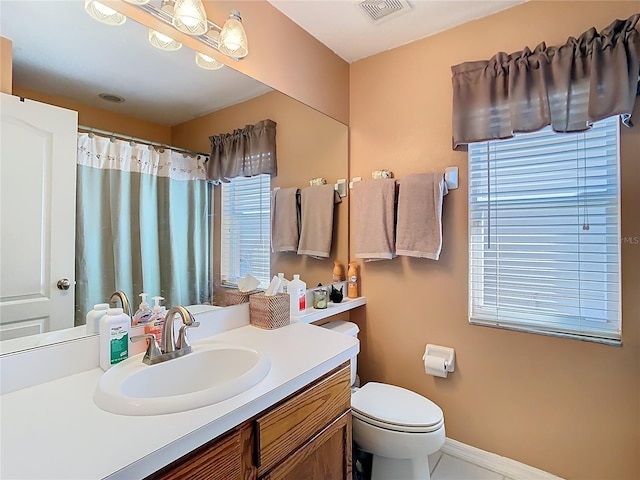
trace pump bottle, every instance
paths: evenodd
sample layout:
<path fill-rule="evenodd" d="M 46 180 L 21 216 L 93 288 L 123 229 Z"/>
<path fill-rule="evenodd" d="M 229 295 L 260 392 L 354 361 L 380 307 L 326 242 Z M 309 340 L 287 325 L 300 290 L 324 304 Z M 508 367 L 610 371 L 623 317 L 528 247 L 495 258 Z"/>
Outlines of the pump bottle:
<path fill-rule="evenodd" d="M 132 319 L 132 325 L 134 326 L 145 325 L 151 321 L 152 311 L 149 305 L 146 300 L 147 294 L 142 292 L 139 296 L 143 299 L 142 300 L 137 311 L 135 313 Z"/>
<path fill-rule="evenodd" d="M 149 333 L 154 335 L 159 345 L 162 341 L 162 333 L 165 323 L 166 311 L 164 307 L 160 305 L 160 301 L 164 300 L 164 298 L 159 296 L 153 296 L 154 306 L 152 310 L 152 314 L 151 318 L 149 322 L 145 327 L 145 333 Z"/>

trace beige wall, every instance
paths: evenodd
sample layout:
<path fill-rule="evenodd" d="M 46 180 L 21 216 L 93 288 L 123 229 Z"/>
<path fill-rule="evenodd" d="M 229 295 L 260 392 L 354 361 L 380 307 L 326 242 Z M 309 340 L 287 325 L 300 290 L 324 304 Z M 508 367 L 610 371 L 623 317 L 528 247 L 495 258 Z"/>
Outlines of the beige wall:
<path fill-rule="evenodd" d="M 110 132 L 134 137 L 159 143 L 171 144 L 171 127 L 120 114 L 99 108 L 90 106 L 71 100 L 62 97 L 54 96 L 16 86 L 13 93 L 19 96 L 77 111 L 79 125 L 100 129 Z"/>
<path fill-rule="evenodd" d="M 274 120 L 277 124 L 277 134 L 278 176 L 272 179 L 272 187 L 306 187 L 310 178 L 323 177 L 329 182 L 334 182 L 339 178 L 346 178 L 348 165 L 348 127 L 281 93 L 275 91 L 245 102 L 173 127 L 172 143 L 177 146 L 202 151 L 210 150 L 208 137 L 215 134 L 226 133 L 267 118 Z M 299 272 L 309 287 L 330 283 L 332 277 L 333 259 L 339 259 L 346 264 L 348 249 L 348 205 L 346 199 L 335 207 L 334 219 L 335 225 L 331 256 L 326 260 L 318 260 L 291 253 L 272 254 L 272 273 L 283 272 L 288 279 L 294 274 Z"/>
<path fill-rule="evenodd" d="M 4 37 L 0 37 L 0 92 L 10 94 L 12 93 L 12 41 Z"/>
<path fill-rule="evenodd" d="M 249 43 L 249 55 L 240 61 L 236 61 L 203 44 L 194 38 L 176 31 L 122 0 L 114 0 L 109 5 L 133 19 L 167 34 L 196 50 L 214 57 L 233 68 L 294 98 L 346 124 L 349 122 L 349 65 L 329 49 L 285 16 L 265 0 L 221 1 L 204 0 L 208 18 L 219 25 L 223 24 L 232 9 L 240 10 Z"/>
<path fill-rule="evenodd" d="M 548 45 L 561 44 L 595 25 L 600 30 L 617 18 L 625 18 L 638 11 L 638 2 L 529 2 L 509 10 L 357 62 L 351 65 L 351 176 L 368 176 L 373 169 L 391 168 L 398 178 L 411 173 L 440 170 L 447 166 L 460 166 L 460 189 L 450 192 L 444 203 L 444 248 L 440 261 L 403 258 L 362 265 L 362 294 L 368 298 L 367 308 L 351 315 L 362 327 L 359 371 L 364 381 L 375 380 L 401 385 L 426 395 L 443 408 L 448 437 L 523 462 L 570 479 L 640 479 L 640 244 L 622 243 L 623 348 L 470 325 L 467 320 L 467 154 L 451 151 L 451 65 L 488 58 L 499 51 L 511 52 L 546 41 Z M 640 161 L 640 127 L 622 131 L 621 189 L 622 193 L 622 237 L 640 238 Z M 421 357 L 427 342 L 456 348 L 456 371 L 445 380 L 425 375 Z M 635 115 L 640 119 L 640 106 L 637 101 Z"/>

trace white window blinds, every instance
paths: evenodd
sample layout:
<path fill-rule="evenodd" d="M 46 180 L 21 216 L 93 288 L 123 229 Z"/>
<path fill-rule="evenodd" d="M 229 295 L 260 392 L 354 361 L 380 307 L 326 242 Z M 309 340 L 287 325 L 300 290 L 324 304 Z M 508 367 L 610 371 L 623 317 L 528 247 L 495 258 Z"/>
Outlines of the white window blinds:
<path fill-rule="evenodd" d="M 470 322 L 618 344 L 621 337 L 620 284 L 619 185 L 619 127 L 618 116 L 596 123 L 589 131 L 567 134 L 554 133 L 549 129 L 517 136 L 511 139 L 469 144 L 469 188 Z"/>
<path fill-rule="evenodd" d="M 261 281 L 260 288 L 266 288 L 270 281 L 270 175 L 258 175 L 251 177 L 238 177 L 231 179 L 229 183 L 222 183 L 222 212 L 221 227 L 222 231 L 221 248 L 221 280 L 223 285 L 233 286 L 237 284 L 237 280 L 249 273 Z"/>

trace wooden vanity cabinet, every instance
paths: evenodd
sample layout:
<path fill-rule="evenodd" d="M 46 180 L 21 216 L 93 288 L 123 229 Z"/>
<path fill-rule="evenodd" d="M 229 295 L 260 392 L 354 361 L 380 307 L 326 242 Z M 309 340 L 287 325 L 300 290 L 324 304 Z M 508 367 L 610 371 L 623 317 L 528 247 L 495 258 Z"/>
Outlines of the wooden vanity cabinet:
<path fill-rule="evenodd" d="M 150 479 L 173 480 L 300 480 L 346 480 L 351 478 L 351 445 L 350 370 L 349 363 L 345 363 L 252 419 L 179 459 L 148 477 Z"/>

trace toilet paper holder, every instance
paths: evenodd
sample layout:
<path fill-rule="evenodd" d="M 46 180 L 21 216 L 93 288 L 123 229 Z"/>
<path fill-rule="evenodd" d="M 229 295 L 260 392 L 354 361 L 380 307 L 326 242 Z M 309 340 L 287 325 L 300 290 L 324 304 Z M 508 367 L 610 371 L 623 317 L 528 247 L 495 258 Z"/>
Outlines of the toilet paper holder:
<path fill-rule="evenodd" d="M 425 352 L 422 359 L 425 361 L 427 356 L 439 357 L 444 359 L 444 362 L 447 372 L 453 372 L 455 369 L 455 352 L 453 348 L 430 344 L 426 344 Z"/>

